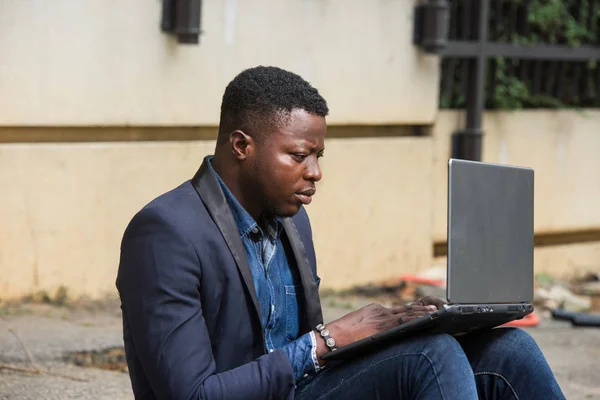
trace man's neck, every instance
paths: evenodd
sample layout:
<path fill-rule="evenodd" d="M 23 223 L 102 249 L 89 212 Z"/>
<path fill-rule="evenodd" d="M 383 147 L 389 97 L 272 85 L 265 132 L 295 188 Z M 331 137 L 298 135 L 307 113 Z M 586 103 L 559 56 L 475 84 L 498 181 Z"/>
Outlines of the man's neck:
<path fill-rule="evenodd" d="M 239 176 L 237 172 L 237 166 L 224 162 L 219 158 L 215 156 L 211 161 L 212 167 L 236 199 L 240 204 L 260 226 L 264 223 L 262 218 L 263 210 L 257 210 L 250 206 L 251 202 L 248 202 L 241 186 Z"/>

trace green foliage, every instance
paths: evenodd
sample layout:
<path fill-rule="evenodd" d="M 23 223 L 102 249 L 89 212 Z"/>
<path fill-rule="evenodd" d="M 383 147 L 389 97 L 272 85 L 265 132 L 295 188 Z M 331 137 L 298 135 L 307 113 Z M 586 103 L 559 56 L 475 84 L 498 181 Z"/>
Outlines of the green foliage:
<path fill-rule="evenodd" d="M 528 16 L 528 20 L 532 27 L 535 27 L 545 34 L 548 43 L 555 44 L 563 37 L 567 45 L 575 47 L 580 46 L 585 40 L 594 40 L 594 32 L 588 29 L 585 24 L 580 21 L 587 21 L 589 17 L 590 7 L 588 0 L 581 2 L 580 14 L 579 22 L 570 11 L 570 7 L 574 7 L 575 3 L 571 0 L 534 0 L 529 9 Z"/>
<path fill-rule="evenodd" d="M 529 91 L 525 83 L 514 76 L 507 74 L 507 63 L 505 59 L 498 57 L 496 60 L 496 65 L 495 76 L 497 84 L 494 92 L 494 96 L 492 100 L 496 108 L 509 109 L 515 109 L 522 108 L 523 104 L 523 100 L 529 96 Z"/>

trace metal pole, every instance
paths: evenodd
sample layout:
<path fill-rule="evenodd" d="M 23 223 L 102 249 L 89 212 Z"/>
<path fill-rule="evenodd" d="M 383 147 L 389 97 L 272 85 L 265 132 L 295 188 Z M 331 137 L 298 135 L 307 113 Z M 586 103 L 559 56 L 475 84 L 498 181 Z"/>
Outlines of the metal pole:
<path fill-rule="evenodd" d="M 489 0 L 476 0 L 473 11 L 477 10 L 478 16 L 478 24 L 477 53 L 474 59 L 470 60 L 468 64 L 469 76 L 470 78 L 466 95 L 466 127 L 464 131 L 457 132 L 453 135 L 452 148 L 452 156 L 456 158 L 481 161 L 482 135 L 482 123 L 485 99 L 486 63 L 487 57 L 484 51 L 484 48 L 488 40 L 488 32 Z"/>
<path fill-rule="evenodd" d="M 486 63 L 486 56 L 484 52 L 484 48 L 488 40 L 488 27 L 489 5 L 489 0 L 481 0 L 480 3 L 478 23 L 478 49 L 476 58 L 470 61 L 469 69 L 472 79 L 469 84 L 469 92 L 467 98 L 467 114 L 466 119 L 467 129 L 473 133 L 482 134 L 482 120 L 484 107 L 485 97 Z"/>

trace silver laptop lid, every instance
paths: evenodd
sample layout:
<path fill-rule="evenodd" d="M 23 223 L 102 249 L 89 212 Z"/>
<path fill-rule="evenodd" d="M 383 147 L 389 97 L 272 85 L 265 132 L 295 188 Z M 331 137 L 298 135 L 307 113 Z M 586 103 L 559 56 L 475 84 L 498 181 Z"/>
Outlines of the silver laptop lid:
<path fill-rule="evenodd" d="M 451 159 L 448 168 L 448 260 L 447 295 L 450 303 L 516 303 L 533 301 L 533 265 L 534 171 L 530 168 Z"/>

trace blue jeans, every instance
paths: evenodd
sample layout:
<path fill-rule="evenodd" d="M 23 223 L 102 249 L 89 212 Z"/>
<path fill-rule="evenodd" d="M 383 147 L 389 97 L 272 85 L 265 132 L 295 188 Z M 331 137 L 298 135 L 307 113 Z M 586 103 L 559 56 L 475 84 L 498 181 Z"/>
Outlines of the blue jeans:
<path fill-rule="evenodd" d="M 462 399 L 561 399 L 565 398 L 542 352 L 532 337 L 526 331 L 516 328 L 497 328 L 458 338 L 445 334 L 425 335 L 391 345 L 351 361 L 333 363 L 317 374 L 299 382 L 296 392 L 296 399 Z"/>

